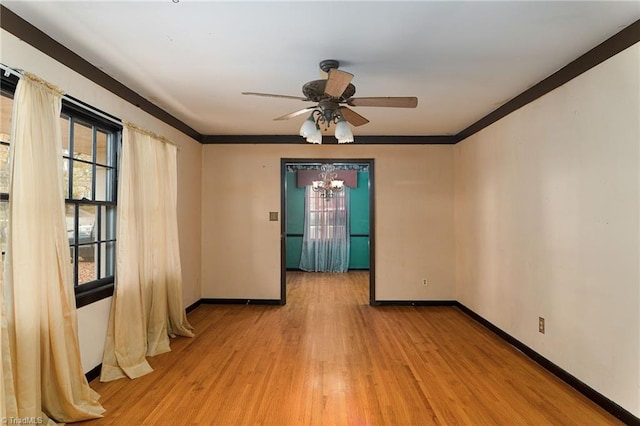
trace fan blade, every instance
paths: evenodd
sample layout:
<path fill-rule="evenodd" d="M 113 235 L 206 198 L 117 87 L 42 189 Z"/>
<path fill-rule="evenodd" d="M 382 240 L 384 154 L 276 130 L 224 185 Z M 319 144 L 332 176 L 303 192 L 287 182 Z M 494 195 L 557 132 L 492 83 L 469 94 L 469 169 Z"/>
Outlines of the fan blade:
<path fill-rule="evenodd" d="M 330 69 L 328 74 L 329 76 L 325 88 L 325 94 L 330 96 L 334 98 L 340 98 L 352 79 L 353 75 L 349 73 L 336 69 Z"/>
<path fill-rule="evenodd" d="M 417 106 L 418 101 L 417 97 L 359 97 L 357 98 L 351 98 L 347 100 L 347 104 L 351 106 L 361 106 L 384 107 L 414 108 Z"/>
<path fill-rule="evenodd" d="M 354 126 L 360 126 L 369 123 L 369 120 L 347 107 L 340 107 L 339 110 L 340 112 L 347 121 Z"/>
<path fill-rule="evenodd" d="M 280 117 L 273 119 L 276 120 L 286 120 L 308 112 L 312 111 L 316 108 L 314 105 L 313 107 L 309 107 L 290 113 Z"/>
<path fill-rule="evenodd" d="M 245 95 L 250 95 L 254 96 L 267 97 L 282 98 L 300 100 L 304 101 L 308 101 L 309 99 L 302 97 L 274 94 L 263 93 L 251 92 L 243 92 L 240 94 Z"/>

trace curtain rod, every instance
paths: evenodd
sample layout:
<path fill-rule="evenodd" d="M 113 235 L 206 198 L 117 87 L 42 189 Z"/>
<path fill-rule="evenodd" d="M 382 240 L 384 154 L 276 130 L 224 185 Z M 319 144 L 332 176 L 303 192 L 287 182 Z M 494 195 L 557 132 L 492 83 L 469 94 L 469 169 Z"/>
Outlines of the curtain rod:
<path fill-rule="evenodd" d="M 0 68 L 4 71 L 3 73 L 5 77 L 9 77 L 9 75 L 14 75 L 20 78 L 24 74 L 23 70 L 19 70 L 15 69 L 9 67 L 4 64 L 0 63 Z"/>
<path fill-rule="evenodd" d="M 122 120 L 115 117 L 109 115 L 99 110 L 66 94 L 61 97 L 65 101 L 80 107 L 106 120 L 116 124 L 122 127 Z M 25 74 L 24 70 L 16 69 L 10 67 L 4 64 L 0 63 L 0 68 L 3 72 L 4 77 L 8 77 L 10 75 L 18 76 L 16 77 L 20 78 Z"/>

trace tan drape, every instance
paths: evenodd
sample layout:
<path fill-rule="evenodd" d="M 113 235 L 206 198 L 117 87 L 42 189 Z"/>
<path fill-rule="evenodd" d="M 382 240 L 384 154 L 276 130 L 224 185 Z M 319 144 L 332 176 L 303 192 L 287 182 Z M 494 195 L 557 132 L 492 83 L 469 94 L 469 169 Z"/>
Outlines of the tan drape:
<path fill-rule="evenodd" d="M 104 410 L 98 402 L 99 395 L 90 388 L 82 370 L 77 333 L 77 318 L 72 280 L 70 252 L 66 232 L 62 171 L 61 167 L 62 149 L 60 123 L 61 93 L 35 77 L 27 74 L 19 82 L 15 91 L 10 156 L 9 222 L 5 275 L 8 339 L 11 356 L 11 370 L 17 406 L 17 417 L 22 418 L 39 418 L 43 412 L 56 421 L 69 422 L 101 417 Z"/>
<path fill-rule="evenodd" d="M 169 336 L 179 335 L 193 337 L 192 328 L 187 320 L 183 305 L 182 280 L 177 223 L 177 180 L 176 147 L 158 137 L 126 123 L 124 128 L 118 199 L 116 283 L 101 373 L 101 381 L 109 381 L 124 377 L 136 378 L 152 371 L 145 357 L 170 351 Z"/>

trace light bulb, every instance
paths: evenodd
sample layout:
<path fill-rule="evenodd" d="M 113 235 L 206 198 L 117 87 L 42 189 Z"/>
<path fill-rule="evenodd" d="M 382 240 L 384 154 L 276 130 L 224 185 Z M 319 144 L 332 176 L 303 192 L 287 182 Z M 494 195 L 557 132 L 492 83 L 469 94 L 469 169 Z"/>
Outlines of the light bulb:
<path fill-rule="evenodd" d="M 307 142 L 317 144 L 321 144 L 322 142 L 322 134 L 319 128 L 320 127 L 315 126 L 315 128 L 314 132 L 313 132 L 307 136 Z"/>
<path fill-rule="evenodd" d="M 300 136 L 307 138 L 312 134 L 314 133 L 317 127 L 317 126 L 313 118 L 313 114 L 312 113 L 306 121 L 305 119 L 305 121 L 301 127 L 299 132 Z"/>
<path fill-rule="evenodd" d="M 346 121 L 341 117 L 338 121 L 336 125 L 335 132 L 335 136 L 339 143 L 350 143 L 354 142 L 354 138 L 350 128 Z"/>

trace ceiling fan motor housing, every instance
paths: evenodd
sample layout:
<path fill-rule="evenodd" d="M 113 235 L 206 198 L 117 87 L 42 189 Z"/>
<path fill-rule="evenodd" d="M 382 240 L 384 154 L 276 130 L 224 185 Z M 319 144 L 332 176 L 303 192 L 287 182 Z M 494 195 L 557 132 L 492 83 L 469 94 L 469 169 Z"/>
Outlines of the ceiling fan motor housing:
<path fill-rule="evenodd" d="M 320 69 L 326 73 L 328 73 L 330 69 L 335 69 L 339 68 L 339 61 L 331 59 L 327 59 L 329 60 L 324 60 L 319 63 L 319 65 Z"/>
<path fill-rule="evenodd" d="M 303 85 L 302 92 L 306 98 L 315 102 L 318 102 L 324 99 L 331 98 L 325 94 L 325 88 L 327 80 L 314 80 L 307 83 Z M 340 102 L 344 101 L 350 98 L 355 94 L 356 90 L 353 84 L 349 83 L 349 84 L 339 98 L 335 98 Z"/>

